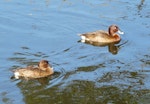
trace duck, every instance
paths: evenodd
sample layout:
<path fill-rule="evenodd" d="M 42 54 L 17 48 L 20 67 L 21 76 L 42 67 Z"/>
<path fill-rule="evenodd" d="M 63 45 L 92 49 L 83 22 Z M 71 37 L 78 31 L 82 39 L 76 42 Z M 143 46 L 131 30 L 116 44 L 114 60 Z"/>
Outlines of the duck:
<path fill-rule="evenodd" d="M 117 25 L 113 24 L 114 25 L 110 25 L 108 29 L 108 31 L 100 30 L 95 31 L 93 32 L 89 32 L 81 34 L 78 35 L 81 37 L 81 42 L 91 42 L 92 44 L 92 42 L 107 43 L 112 43 L 119 42 L 121 39 L 120 35 L 119 34 L 124 34 L 125 33 L 121 31 Z M 120 33 L 118 34 L 116 33 Z"/>
<path fill-rule="evenodd" d="M 49 63 L 47 60 L 41 60 L 38 64 L 37 66 L 28 66 L 25 68 L 23 68 L 17 69 L 13 71 L 14 73 L 14 78 L 17 79 L 23 78 L 28 79 L 39 78 L 46 77 L 53 74 L 54 72 L 53 68 Z"/>

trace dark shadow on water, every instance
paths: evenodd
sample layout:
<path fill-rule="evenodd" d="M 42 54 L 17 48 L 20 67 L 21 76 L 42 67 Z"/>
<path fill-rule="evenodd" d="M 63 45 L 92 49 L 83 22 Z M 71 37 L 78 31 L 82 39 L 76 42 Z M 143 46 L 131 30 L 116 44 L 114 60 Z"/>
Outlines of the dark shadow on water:
<path fill-rule="evenodd" d="M 127 43 L 128 41 L 123 42 L 125 43 L 119 44 L 121 42 L 110 43 L 106 43 L 94 42 L 86 41 L 85 44 L 87 44 L 99 47 L 108 47 L 108 51 L 114 55 L 118 54 L 120 48 L 124 46 L 123 45 Z M 81 42 L 81 40 L 77 41 L 80 42 Z"/>
<path fill-rule="evenodd" d="M 138 12 L 140 12 L 142 10 L 145 0 L 141 0 L 140 4 L 138 6 Z"/>
<path fill-rule="evenodd" d="M 77 71 L 78 71 L 91 72 L 97 70 L 98 68 L 102 68 L 106 67 L 105 64 L 106 63 L 101 63 L 101 64 L 89 66 L 86 66 L 78 67 Z"/>
<path fill-rule="evenodd" d="M 25 82 L 22 81 L 16 85 L 21 89 L 23 96 L 24 94 L 24 102 L 27 104 L 33 104 L 31 103 L 38 104 L 49 104 L 47 103 L 56 104 L 138 104 L 138 100 L 144 96 L 141 94 L 145 92 L 143 91 L 132 92 L 130 88 L 126 89 L 121 89 L 115 86 L 108 86 L 96 87 L 95 82 L 89 81 L 85 81 L 77 80 L 73 81 L 64 88 L 58 87 L 61 85 L 57 85 L 50 88 L 45 88 L 45 86 L 42 86 L 35 82 L 37 81 L 34 80 Z M 146 92 L 149 90 L 145 91 Z"/>

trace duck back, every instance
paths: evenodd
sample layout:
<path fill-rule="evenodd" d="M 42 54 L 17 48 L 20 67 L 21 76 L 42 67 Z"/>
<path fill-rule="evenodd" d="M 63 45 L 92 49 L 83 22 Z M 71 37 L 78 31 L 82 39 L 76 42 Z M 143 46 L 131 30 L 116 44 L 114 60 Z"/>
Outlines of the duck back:
<path fill-rule="evenodd" d="M 85 33 L 86 34 L 81 34 L 81 37 L 82 35 L 85 39 L 85 41 L 99 42 L 106 43 L 113 42 L 117 40 L 115 39 L 119 37 L 114 37 L 108 34 L 108 32 L 101 30 L 98 31 Z"/>
<path fill-rule="evenodd" d="M 38 68 L 26 68 L 18 69 L 14 71 L 14 76 L 16 79 L 23 78 L 28 79 L 33 78 L 37 78 L 46 77 L 54 73 L 53 68 L 49 67 L 45 70 L 42 70 L 37 67 Z"/>
<path fill-rule="evenodd" d="M 48 75 L 48 73 L 44 71 L 37 69 L 39 68 L 36 68 L 32 69 L 19 69 L 14 72 L 14 74 L 17 80 L 18 79 L 21 77 L 28 78 L 38 78 L 43 77 Z"/>

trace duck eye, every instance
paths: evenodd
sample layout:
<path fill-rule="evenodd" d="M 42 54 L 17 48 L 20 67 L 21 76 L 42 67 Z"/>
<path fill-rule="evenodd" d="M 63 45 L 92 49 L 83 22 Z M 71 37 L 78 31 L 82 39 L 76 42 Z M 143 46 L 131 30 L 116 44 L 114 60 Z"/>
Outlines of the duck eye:
<path fill-rule="evenodd" d="M 118 31 L 118 27 L 116 25 L 114 31 Z"/>
<path fill-rule="evenodd" d="M 115 26 L 116 29 L 118 29 L 118 26 Z"/>

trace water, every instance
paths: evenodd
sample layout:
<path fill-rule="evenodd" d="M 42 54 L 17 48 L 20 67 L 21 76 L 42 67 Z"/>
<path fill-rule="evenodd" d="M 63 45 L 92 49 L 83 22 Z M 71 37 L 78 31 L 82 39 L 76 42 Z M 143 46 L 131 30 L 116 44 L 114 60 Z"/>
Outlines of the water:
<path fill-rule="evenodd" d="M 149 42 L 150 34 L 150 4 L 149 0 L 128 0 L 124 1 L 116 0 L 76 0 L 78 1 L 70 0 L 47 0 L 43 1 L 29 0 L 24 1 L 16 0 L 0 0 L 0 34 L 1 38 L 0 40 L 1 54 L 0 58 L 1 63 L 0 67 L 1 71 L 0 102 L 2 104 L 77 104 L 150 104 L 150 90 L 150 40 Z M 125 35 L 121 35 L 122 39 L 119 44 L 108 46 L 95 46 L 78 42 L 80 39 L 77 34 L 96 30 L 100 29 L 107 30 L 108 26 L 112 24 L 117 24 L 125 33 Z M 15 80 L 11 79 L 12 73 L 11 71 L 19 67 L 24 67 L 28 65 L 36 65 L 41 59 L 45 59 L 49 61 L 55 69 L 55 74 L 47 78 L 31 80 Z"/>

